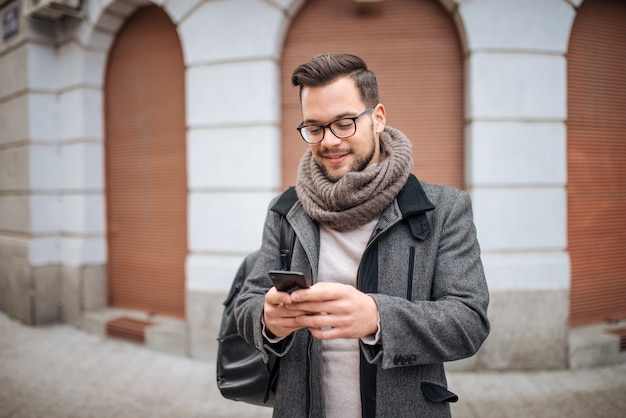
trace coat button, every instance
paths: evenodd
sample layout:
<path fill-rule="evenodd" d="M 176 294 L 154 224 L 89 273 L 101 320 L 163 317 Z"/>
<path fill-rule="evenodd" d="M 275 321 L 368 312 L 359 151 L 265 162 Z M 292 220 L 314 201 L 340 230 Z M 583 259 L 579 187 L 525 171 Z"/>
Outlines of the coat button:
<path fill-rule="evenodd" d="M 416 355 L 396 355 L 394 358 L 394 365 L 412 365 L 417 363 L 417 359 Z"/>

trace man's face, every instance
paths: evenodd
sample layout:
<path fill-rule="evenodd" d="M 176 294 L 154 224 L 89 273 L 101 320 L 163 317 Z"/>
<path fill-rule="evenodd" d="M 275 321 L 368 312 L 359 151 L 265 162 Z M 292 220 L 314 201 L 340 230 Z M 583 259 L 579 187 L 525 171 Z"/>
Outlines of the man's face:
<path fill-rule="evenodd" d="M 353 136 L 343 139 L 338 138 L 327 128 L 323 140 L 318 143 L 309 145 L 314 158 L 329 180 L 337 181 L 347 173 L 353 171 L 360 171 L 373 164 L 378 163 L 380 156 L 379 135 L 385 128 L 385 108 L 379 104 L 367 114 L 356 120 L 356 132 Z M 301 103 L 304 123 L 310 123 L 327 124 L 337 119 L 357 116 L 368 107 L 362 102 L 355 81 L 347 77 L 342 77 L 327 85 L 302 88 Z"/>

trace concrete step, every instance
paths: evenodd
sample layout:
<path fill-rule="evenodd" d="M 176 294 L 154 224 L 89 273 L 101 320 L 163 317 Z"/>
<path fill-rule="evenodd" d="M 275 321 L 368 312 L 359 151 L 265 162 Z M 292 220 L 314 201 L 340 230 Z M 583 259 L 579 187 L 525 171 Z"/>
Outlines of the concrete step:
<path fill-rule="evenodd" d="M 624 341 L 626 333 L 626 324 L 622 321 L 610 324 L 599 324 L 588 326 L 578 327 L 570 329 L 569 338 L 569 365 L 570 369 L 578 369 L 600 367 L 622 364 L 626 363 L 626 350 L 624 346 Z"/>
<path fill-rule="evenodd" d="M 103 337 L 107 337 L 107 322 L 121 318 L 129 318 L 141 321 L 147 321 L 153 324 L 144 328 L 144 340 L 142 344 L 146 347 L 157 351 L 184 356 L 189 356 L 189 336 L 187 323 L 184 319 L 180 319 L 161 315 L 157 315 L 139 311 L 126 309 L 114 308 L 108 308 L 86 312 L 77 320 L 72 322 L 72 324 L 86 331 Z M 137 342 L 129 338 L 129 341 Z"/>

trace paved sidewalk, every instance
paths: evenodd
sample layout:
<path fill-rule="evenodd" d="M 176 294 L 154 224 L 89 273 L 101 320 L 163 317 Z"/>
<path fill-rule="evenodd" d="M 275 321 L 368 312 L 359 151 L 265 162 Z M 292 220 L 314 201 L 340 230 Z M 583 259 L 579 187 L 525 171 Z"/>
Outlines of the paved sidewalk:
<path fill-rule="evenodd" d="M 67 325 L 36 327 L 25 326 L 0 313 L 0 417 L 119 417 L 271 417 L 271 409 L 224 400 L 217 390 L 213 363 L 159 353 L 125 341 L 101 338 Z M 513 417 L 626 418 L 626 364 L 615 367 L 570 371 L 487 373 L 449 373 L 449 388 L 460 396 L 460 401 L 452 406 L 453 418 Z"/>

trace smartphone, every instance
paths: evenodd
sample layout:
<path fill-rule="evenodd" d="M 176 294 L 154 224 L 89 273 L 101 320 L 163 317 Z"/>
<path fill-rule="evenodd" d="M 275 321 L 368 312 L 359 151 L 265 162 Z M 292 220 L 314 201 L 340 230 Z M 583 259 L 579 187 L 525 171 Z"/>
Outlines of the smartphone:
<path fill-rule="evenodd" d="M 308 288 L 309 285 L 302 273 L 293 271 L 273 270 L 268 273 L 271 280 L 275 287 L 280 291 L 291 293 L 298 289 Z"/>

